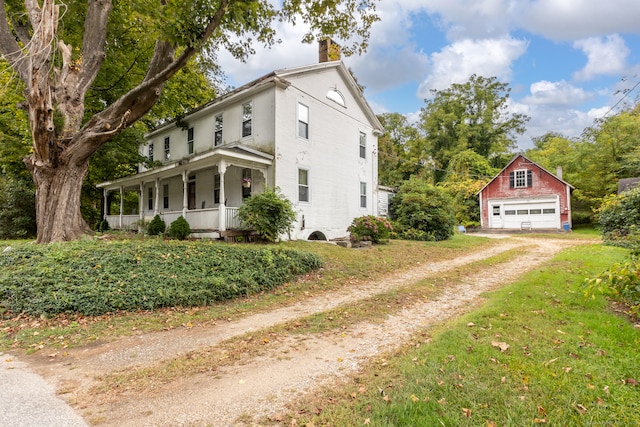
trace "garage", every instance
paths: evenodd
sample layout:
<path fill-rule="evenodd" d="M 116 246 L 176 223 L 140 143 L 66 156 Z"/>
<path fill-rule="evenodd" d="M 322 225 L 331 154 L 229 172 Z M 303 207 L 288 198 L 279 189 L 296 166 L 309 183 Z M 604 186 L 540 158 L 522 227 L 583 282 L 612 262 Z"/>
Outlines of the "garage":
<path fill-rule="evenodd" d="M 547 200 L 495 200 L 489 201 L 491 214 L 490 219 L 490 228 L 517 229 L 555 229 L 560 228 L 560 213 L 558 204 L 558 200 L 549 199 Z"/>

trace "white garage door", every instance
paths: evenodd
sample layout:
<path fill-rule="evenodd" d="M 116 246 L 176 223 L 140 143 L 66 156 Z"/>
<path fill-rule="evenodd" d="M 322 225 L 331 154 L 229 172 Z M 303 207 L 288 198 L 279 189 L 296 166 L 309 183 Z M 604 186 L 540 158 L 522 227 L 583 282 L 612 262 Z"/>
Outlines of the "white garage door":
<path fill-rule="evenodd" d="M 556 229 L 560 228 L 560 214 L 556 201 L 537 201 L 533 202 L 521 201 L 523 202 L 503 203 L 499 205 L 494 202 L 492 210 L 490 214 L 492 221 L 492 228 L 519 229 L 525 228 L 540 229 Z"/>

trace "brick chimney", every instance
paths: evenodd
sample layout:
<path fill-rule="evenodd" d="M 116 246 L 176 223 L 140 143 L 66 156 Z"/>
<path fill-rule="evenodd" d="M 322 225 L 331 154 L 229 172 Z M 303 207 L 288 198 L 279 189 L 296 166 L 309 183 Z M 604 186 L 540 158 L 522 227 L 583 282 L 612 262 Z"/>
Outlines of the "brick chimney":
<path fill-rule="evenodd" d="M 340 46 L 334 42 L 330 38 L 326 38 L 319 41 L 319 63 L 341 60 Z"/>

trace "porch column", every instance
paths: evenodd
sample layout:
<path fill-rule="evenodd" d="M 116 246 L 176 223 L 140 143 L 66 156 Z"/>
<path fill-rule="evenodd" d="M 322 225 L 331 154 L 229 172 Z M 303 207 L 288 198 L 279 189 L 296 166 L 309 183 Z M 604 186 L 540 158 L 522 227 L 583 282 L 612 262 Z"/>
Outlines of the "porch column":
<path fill-rule="evenodd" d="M 120 185 L 120 200 L 119 219 L 119 228 L 122 229 L 123 227 L 123 222 L 124 202 L 124 187 Z"/>
<path fill-rule="evenodd" d="M 186 215 L 188 208 L 188 170 L 187 172 L 186 170 L 182 172 L 183 188 L 183 202 L 182 215 L 186 220 Z"/>
<path fill-rule="evenodd" d="M 140 193 L 139 200 L 139 218 L 142 222 L 144 219 L 144 182 L 140 182 L 139 187 L 139 195 Z"/>
<path fill-rule="evenodd" d="M 225 175 L 227 167 L 226 163 L 223 159 L 218 162 L 218 170 L 220 177 L 220 192 L 219 215 L 219 222 L 218 227 L 219 231 L 226 231 L 226 207 L 225 184 Z"/>
<path fill-rule="evenodd" d="M 154 206 L 154 216 L 159 214 L 159 197 L 160 191 L 159 193 L 160 185 L 160 179 L 156 177 L 155 181 L 155 185 Z"/>

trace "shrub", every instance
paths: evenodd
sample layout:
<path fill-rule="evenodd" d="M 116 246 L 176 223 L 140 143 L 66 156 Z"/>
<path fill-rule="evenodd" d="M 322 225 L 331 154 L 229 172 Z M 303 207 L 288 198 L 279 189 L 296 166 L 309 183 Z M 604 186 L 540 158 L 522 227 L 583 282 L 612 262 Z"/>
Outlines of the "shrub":
<path fill-rule="evenodd" d="M 615 196 L 613 195 L 605 198 L 600 206 L 596 211 L 596 218 L 604 238 L 605 242 L 619 246 L 632 248 L 637 247 L 640 237 L 640 187 Z"/>
<path fill-rule="evenodd" d="M 166 230 L 166 223 L 161 219 L 159 215 L 155 215 L 153 219 L 148 223 L 146 230 L 148 235 L 152 236 L 159 235 L 163 234 Z"/>
<path fill-rule="evenodd" d="M 95 230 L 98 232 L 102 232 L 110 230 L 110 226 L 106 218 L 102 219 L 103 220 L 98 221 L 95 227 Z"/>
<path fill-rule="evenodd" d="M 247 198 L 237 213 L 240 219 L 246 227 L 255 230 L 260 238 L 265 241 L 271 242 L 275 242 L 280 235 L 289 231 L 296 217 L 296 214 L 290 201 L 281 194 L 279 188 L 267 189 L 262 193 Z"/>
<path fill-rule="evenodd" d="M 147 239 L 143 240 L 104 241 L 91 240 L 47 245 L 22 245 L 0 254 L 0 315 L 13 316 L 22 313 L 35 316 L 51 316 L 61 313 L 76 313 L 84 315 L 100 315 L 108 312 L 146 310 L 178 306 L 200 306 L 272 289 L 291 280 L 296 276 L 321 267 L 323 262 L 317 255 L 285 248 L 236 246 L 212 242 L 184 242 Z"/>
<path fill-rule="evenodd" d="M 628 262 L 614 264 L 609 270 L 595 277 L 585 281 L 585 295 L 590 297 L 597 293 L 601 293 L 622 301 L 630 307 L 629 314 L 640 318 L 640 257 L 637 252 Z"/>
<path fill-rule="evenodd" d="M 27 238 L 35 236 L 37 232 L 36 225 L 35 194 L 35 189 L 31 180 L 18 177 L 3 176 L 0 177 L 0 238 L 5 239 Z"/>
<path fill-rule="evenodd" d="M 394 223 L 398 225 L 396 230 L 399 237 L 417 240 L 439 241 L 448 239 L 453 236 L 456 219 L 451 200 L 442 189 L 432 185 L 417 177 L 413 177 L 402 185 L 392 200 L 390 209 Z"/>
<path fill-rule="evenodd" d="M 389 238 L 393 228 L 390 222 L 384 218 L 379 218 L 371 215 L 359 217 L 354 219 L 352 223 L 346 230 L 357 240 L 362 240 L 368 237 L 373 243 L 379 243 L 386 242 Z"/>
<path fill-rule="evenodd" d="M 191 232 L 190 225 L 183 216 L 181 216 L 171 223 L 166 235 L 170 238 L 180 240 L 184 240 L 188 237 Z"/>

